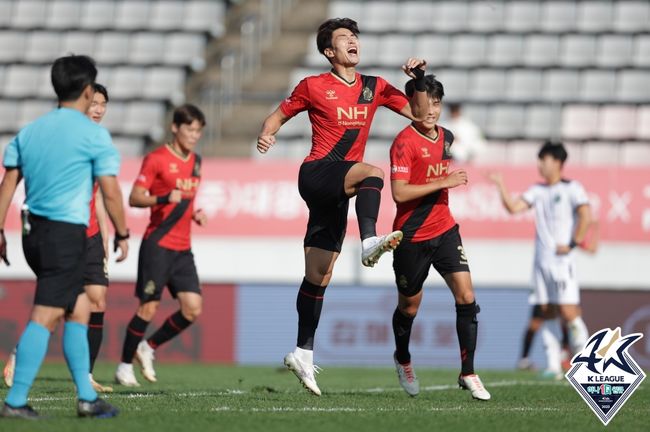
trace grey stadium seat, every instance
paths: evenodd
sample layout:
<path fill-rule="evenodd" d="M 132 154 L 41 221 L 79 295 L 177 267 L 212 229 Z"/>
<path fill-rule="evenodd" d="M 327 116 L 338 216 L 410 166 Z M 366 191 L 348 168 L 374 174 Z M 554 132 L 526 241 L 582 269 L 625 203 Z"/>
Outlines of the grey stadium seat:
<path fill-rule="evenodd" d="M 466 116 L 474 121 L 479 128 L 483 131 L 485 136 L 485 132 L 488 122 L 488 107 L 484 104 L 465 104 L 462 109 Z"/>
<path fill-rule="evenodd" d="M 44 26 L 47 12 L 47 2 L 40 0 L 23 0 L 14 2 L 12 21 L 11 22 L 12 27 L 19 28 L 40 28 Z"/>
<path fill-rule="evenodd" d="M 182 20 L 185 14 L 185 2 L 170 0 L 160 0 L 152 4 L 150 11 L 149 24 L 149 28 L 157 30 L 165 30 L 180 29 L 182 26 Z"/>
<path fill-rule="evenodd" d="M 533 31 L 539 28 L 541 12 L 540 2 L 532 1 L 524 1 L 520 2 L 506 2 L 505 17 L 505 21 L 504 23 L 505 29 L 511 32 Z"/>
<path fill-rule="evenodd" d="M 4 100 L 0 99 L 0 131 L 17 131 L 17 117 L 18 111 L 16 108 L 16 102 L 14 101 Z M 1 145 L 5 145 L 4 141 Z"/>
<path fill-rule="evenodd" d="M 469 16 L 468 5 L 466 2 L 450 1 L 444 1 L 440 2 L 437 2 L 435 16 L 435 31 L 445 32 L 449 31 L 454 32 L 462 31 L 467 28 Z"/>
<path fill-rule="evenodd" d="M 557 102 L 577 100 L 580 83 L 580 77 L 577 71 L 565 69 L 552 69 L 545 72 L 544 76 L 543 93 L 543 99 L 549 102 Z"/>
<path fill-rule="evenodd" d="M 202 35 L 181 33 L 173 33 L 167 36 L 165 44 L 165 63 L 169 64 L 191 66 L 196 70 L 201 70 L 204 66 L 204 52 L 206 41 Z"/>
<path fill-rule="evenodd" d="M 128 99 L 139 98 L 141 95 L 145 77 L 142 68 L 129 66 L 124 67 L 117 67 L 113 69 L 110 84 L 107 84 L 112 96 L 117 99 L 128 98 Z"/>
<path fill-rule="evenodd" d="M 634 47 L 634 57 L 633 62 L 635 66 L 642 67 L 650 67 L 650 35 L 644 34 L 646 35 L 640 35 L 635 38 Z"/>
<path fill-rule="evenodd" d="M 14 31 L 0 31 L 0 62 L 10 63 L 22 60 L 26 43 L 25 33 Z"/>
<path fill-rule="evenodd" d="M 490 65 L 499 66 L 509 66 L 521 64 L 523 55 L 524 41 L 522 37 L 518 35 L 512 35 L 502 34 L 500 35 L 496 35 L 490 38 L 488 46 L 488 51 L 487 60 Z"/>
<path fill-rule="evenodd" d="M 575 26 L 577 16 L 576 5 L 575 3 L 568 1 L 563 1 L 548 1 L 543 3 L 541 17 L 541 29 L 548 32 L 560 32 L 572 30 Z"/>
<path fill-rule="evenodd" d="M 522 69 L 515 69 L 508 72 L 506 82 L 507 88 L 506 95 L 508 99 L 518 101 L 532 101 L 541 99 L 542 93 L 542 74 L 540 70 Z"/>
<path fill-rule="evenodd" d="M 42 98 L 55 99 L 56 97 L 54 90 L 51 83 L 51 65 L 44 65 L 38 68 L 38 72 L 39 76 L 38 80 L 38 84 L 33 90 L 31 94 Z"/>
<path fill-rule="evenodd" d="M 599 138 L 606 140 L 621 140 L 634 138 L 636 130 L 636 107 L 623 105 L 619 106 L 605 106 L 601 107 L 599 115 L 599 123 L 598 134 Z"/>
<path fill-rule="evenodd" d="M 627 166 L 646 166 L 650 165 L 650 142 L 643 143 L 631 142 L 622 143 L 619 154 L 620 154 L 620 163 Z"/>
<path fill-rule="evenodd" d="M 58 57 L 61 52 L 61 37 L 59 32 L 34 31 L 28 34 L 27 39 L 27 44 L 25 54 L 25 60 L 34 63 L 51 63 Z"/>
<path fill-rule="evenodd" d="M 619 144 L 610 142 L 588 142 L 583 146 L 582 161 L 584 165 L 597 166 L 610 165 L 617 165 L 619 162 Z"/>
<path fill-rule="evenodd" d="M 470 95 L 470 99 L 482 101 L 491 101 L 504 99 L 506 87 L 506 79 L 504 71 L 496 69 L 492 70 L 488 69 L 477 69 L 472 75 Z"/>
<path fill-rule="evenodd" d="M 114 32 L 105 32 L 96 37 L 95 60 L 101 63 L 106 63 L 110 64 L 127 62 L 128 60 L 130 41 L 130 37 L 128 33 Z"/>
<path fill-rule="evenodd" d="M 125 103 L 119 101 L 111 100 L 110 105 L 106 111 L 106 115 L 103 119 L 102 124 L 105 127 L 113 134 L 117 134 L 122 132 L 122 128 L 125 120 L 126 107 Z M 111 96 L 111 90 L 109 87 L 109 96 Z"/>
<path fill-rule="evenodd" d="M 308 137 L 311 132 L 311 124 L 308 116 L 306 112 L 299 114 L 292 118 L 283 125 L 279 131 L 277 135 L 279 140 L 285 139 L 288 137 Z"/>
<path fill-rule="evenodd" d="M 131 0 L 118 3 L 114 22 L 115 27 L 119 29 L 144 29 L 148 28 L 149 20 L 150 6 L 151 2 L 142 0 Z"/>
<path fill-rule="evenodd" d="M 530 165 L 536 161 L 538 152 L 541 144 L 537 141 L 521 140 L 515 140 L 509 142 L 504 162 L 510 165 Z"/>
<path fill-rule="evenodd" d="M 163 104 L 155 102 L 133 102 L 128 104 L 126 108 L 125 117 L 122 129 L 127 134 L 156 136 L 164 131 L 163 126 L 165 108 Z"/>
<path fill-rule="evenodd" d="M 618 67 L 630 65 L 632 61 L 633 39 L 628 36 L 620 35 L 604 35 L 598 38 L 597 57 L 597 65 L 603 67 Z"/>
<path fill-rule="evenodd" d="M 182 69 L 176 68 L 169 68 L 153 67 L 146 71 L 143 91 L 142 95 L 146 98 L 170 100 L 174 105 L 178 105 L 183 102 L 184 95 L 185 73 Z"/>
<path fill-rule="evenodd" d="M 409 56 L 413 54 L 405 54 L 414 52 L 414 41 L 412 35 L 394 34 L 388 34 L 380 38 L 380 46 L 382 46 L 382 52 L 378 59 L 378 63 L 383 66 L 396 68 L 403 64 L 408 58 L 404 56 Z"/>
<path fill-rule="evenodd" d="M 92 1 L 84 2 L 81 13 L 81 20 L 80 27 L 86 29 L 107 29 L 113 27 L 116 2 L 109 0 L 94 0 Z"/>
<path fill-rule="evenodd" d="M 559 124 L 559 112 L 556 113 L 556 109 L 551 105 L 530 105 L 526 110 L 526 114 L 524 136 L 529 139 L 547 139 L 551 133 Z"/>
<path fill-rule="evenodd" d="M 586 70 L 582 72 L 580 81 L 581 85 L 580 92 L 580 99 L 583 101 L 596 102 L 613 101 L 616 88 L 616 73 L 608 70 L 595 70 Z"/>
<path fill-rule="evenodd" d="M 451 100 L 461 100 L 467 98 L 469 95 L 468 91 L 469 89 L 469 73 L 465 70 L 447 69 L 443 69 L 435 73 L 437 79 L 441 81 L 445 90 L 445 98 Z"/>
<path fill-rule="evenodd" d="M 363 5 L 361 2 L 341 0 L 339 1 L 334 1 L 330 2 L 329 9 L 329 16 L 334 18 L 338 17 L 339 18 L 347 17 L 358 21 L 363 18 L 363 11 L 362 13 Z M 365 31 L 362 25 L 361 32 Z"/>
<path fill-rule="evenodd" d="M 38 88 L 41 75 L 41 68 L 32 66 L 22 65 L 12 65 L 7 68 L 5 80 L 3 95 L 11 97 L 24 97 L 34 95 Z"/>
<path fill-rule="evenodd" d="M 598 128 L 598 107 L 591 105 L 566 105 L 562 111 L 562 137 L 565 139 L 585 139 L 593 137 Z"/>
<path fill-rule="evenodd" d="M 163 63 L 164 58 L 165 38 L 164 34 L 151 32 L 139 32 L 132 35 L 129 59 L 130 62 L 136 64 L 158 64 Z"/>
<path fill-rule="evenodd" d="M 635 102 L 642 103 L 650 100 L 650 76 L 647 71 L 639 70 L 624 70 L 618 73 L 618 81 L 616 95 L 616 100 L 624 102 Z"/>
<path fill-rule="evenodd" d="M 450 41 L 448 36 L 435 34 L 425 34 L 423 35 L 416 36 L 415 41 L 415 46 L 414 55 L 427 60 L 430 62 L 435 62 L 436 65 L 441 64 L 445 64 L 449 58 Z"/>
<path fill-rule="evenodd" d="M 615 7 L 613 27 L 617 32 L 648 32 L 648 24 L 650 21 L 650 3 L 646 0 L 635 0 L 631 1 L 625 0 L 615 2 Z"/>
<path fill-rule="evenodd" d="M 473 66 L 483 64 L 486 53 L 486 42 L 485 37 L 477 35 L 459 35 L 454 37 L 453 37 L 451 45 L 451 63 L 455 66 Z"/>
<path fill-rule="evenodd" d="M 595 64 L 596 46 L 596 40 L 594 36 L 590 35 L 568 35 L 563 37 L 561 45 L 561 51 L 560 60 L 562 65 L 572 67 L 589 66 Z"/>
<path fill-rule="evenodd" d="M 414 32 L 421 31 L 431 31 L 435 16 L 435 5 L 433 2 L 411 1 L 406 1 L 404 2 L 400 2 L 399 8 L 397 10 L 398 24 L 401 26 L 408 26 L 409 29 Z"/>
<path fill-rule="evenodd" d="M 502 29 L 504 25 L 505 13 L 504 2 L 469 2 L 469 21 L 468 26 L 470 31 L 479 32 L 488 32 Z"/>
<path fill-rule="evenodd" d="M 5 27 L 9 27 L 11 22 L 12 14 L 11 15 L 13 4 L 11 0 L 0 0 L 0 27 L 4 28 Z"/>
<path fill-rule="evenodd" d="M 577 29 L 581 32 L 593 32 L 600 33 L 609 31 L 612 25 L 614 14 L 612 2 L 596 1 L 584 1 L 579 3 L 577 13 Z"/>
<path fill-rule="evenodd" d="M 74 0 L 55 0 L 51 3 L 46 20 L 46 25 L 48 28 L 59 29 L 75 28 L 79 27 L 80 21 L 80 6 L 78 1 Z"/>
<path fill-rule="evenodd" d="M 94 56 L 95 50 L 95 35 L 91 32 L 85 32 L 71 31 L 63 33 L 62 37 L 60 53 L 63 55 L 67 54 L 88 55 Z"/>
<path fill-rule="evenodd" d="M 393 30 L 397 28 L 398 22 L 396 18 L 398 15 L 398 6 L 397 2 L 389 1 L 368 1 L 364 3 L 364 9 L 365 13 L 362 22 L 364 27 L 364 31 L 384 32 Z"/>
<path fill-rule="evenodd" d="M 214 37 L 221 36 L 225 31 L 225 2 L 219 1 L 217 2 L 209 0 L 193 0 L 186 3 L 186 12 L 183 24 L 185 30 L 195 31 L 200 30 L 209 32 Z"/>
<path fill-rule="evenodd" d="M 487 133 L 490 137 L 503 138 L 514 138 L 523 135 L 525 116 L 525 112 L 524 107 L 512 105 L 502 105 L 498 104 L 492 106 L 489 110 L 488 116 Z"/>
<path fill-rule="evenodd" d="M 637 108 L 636 131 L 636 135 L 637 139 L 644 140 L 650 140 L 650 106 L 641 106 Z"/>
<path fill-rule="evenodd" d="M 144 141 L 140 138 L 134 138 L 122 136 L 113 136 L 113 143 L 116 148 L 122 157 L 141 157 L 143 153 L 144 147 Z"/>
<path fill-rule="evenodd" d="M 531 35 L 526 37 L 523 57 L 524 63 L 528 66 L 552 66 L 558 63 L 560 48 L 560 44 L 558 36 L 552 35 Z"/>

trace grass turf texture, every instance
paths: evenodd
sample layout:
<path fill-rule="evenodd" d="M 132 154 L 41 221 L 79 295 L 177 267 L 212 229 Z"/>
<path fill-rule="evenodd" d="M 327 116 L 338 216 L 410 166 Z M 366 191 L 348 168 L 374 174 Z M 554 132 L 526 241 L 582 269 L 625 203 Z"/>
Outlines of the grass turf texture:
<path fill-rule="evenodd" d="M 142 386 L 135 389 L 115 385 L 115 393 L 104 396 L 121 410 L 120 416 L 113 419 L 77 419 L 73 389 L 65 364 L 44 364 L 30 395 L 30 404 L 48 419 L 37 422 L 0 418 L 0 431 L 147 431 L 199 431 L 204 430 L 284 432 L 288 430 L 323 431 L 469 430 L 474 431 L 599 431 L 647 431 L 650 424 L 650 385 L 644 383 L 605 428 L 568 383 L 539 380 L 533 372 L 482 371 L 481 376 L 492 397 L 490 402 L 474 401 L 468 391 L 460 391 L 456 385 L 457 371 L 418 368 L 421 392 L 417 398 L 408 397 L 399 387 L 394 370 L 385 368 L 328 368 L 317 377 L 323 395 L 319 398 L 308 394 L 290 372 L 280 368 L 198 365 L 157 365 L 158 383 L 150 385 L 136 372 Z M 115 365 L 98 363 L 95 375 L 98 382 L 111 383 Z M 3 385 L 0 394 L 3 398 L 8 391 Z"/>

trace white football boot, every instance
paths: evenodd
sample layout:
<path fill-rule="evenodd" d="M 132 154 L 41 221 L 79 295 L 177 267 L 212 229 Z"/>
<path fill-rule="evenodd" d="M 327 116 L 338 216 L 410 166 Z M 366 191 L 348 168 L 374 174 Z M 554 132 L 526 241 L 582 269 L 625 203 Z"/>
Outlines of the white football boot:
<path fill-rule="evenodd" d="M 153 366 L 154 354 L 154 349 L 149 345 L 147 341 L 143 340 L 138 345 L 135 355 L 135 359 L 140 363 L 141 367 L 141 371 L 145 379 L 152 383 L 157 381 L 156 374 Z"/>
<path fill-rule="evenodd" d="M 285 366 L 296 375 L 296 376 L 302 384 L 308 391 L 317 396 L 321 396 L 321 391 L 318 386 L 315 379 L 315 374 L 319 373 L 321 369 L 317 366 L 300 360 L 293 352 L 291 352 L 285 356 L 284 361 Z"/>
<path fill-rule="evenodd" d="M 399 363 L 395 356 L 393 356 L 396 369 L 400 385 L 405 391 L 405 392 L 411 396 L 417 396 L 419 393 L 419 382 L 417 377 L 413 369 L 411 362 L 404 364 Z"/>
<path fill-rule="evenodd" d="M 475 374 L 470 375 L 460 375 L 458 379 L 458 383 L 461 389 L 470 390 L 471 394 L 474 399 L 486 401 L 491 399 L 491 395 L 485 388 L 479 376 Z"/>
<path fill-rule="evenodd" d="M 89 379 L 92 386 L 95 391 L 99 393 L 108 393 L 113 392 L 113 388 L 110 386 L 105 386 L 100 384 L 95 381 L 92 373 L 89 374 Z"/>
<path fill-rule="evenodd" d="M 129 387 L 139 387 L 140 385 L 134 375 L 133 365 L 125 363 L 120 363 L 116 371 L 115 378 L 116 383 Z"/>
<path fill-rule="evenodd" d="M 384 253 L 396 249 L 403 237 L 403 233 L 400 231 L 395 231 L 391 233 L 383 236 L 376 236 L 367 238 L 362 241 L 362 264 L 367 267 L 373 267 Z"/>

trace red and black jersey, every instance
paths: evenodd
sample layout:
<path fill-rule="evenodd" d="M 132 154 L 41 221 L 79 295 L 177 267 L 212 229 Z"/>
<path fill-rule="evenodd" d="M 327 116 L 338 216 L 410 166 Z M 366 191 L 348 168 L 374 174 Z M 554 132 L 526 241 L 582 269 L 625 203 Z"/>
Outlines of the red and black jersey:
<path fill-rule="evenodd" d="M 312 147 L 309 155 L 305 158 L 304 162 L 321 159 L 332 160 L 362 161 L 371 123 L 378 106 L 385 106 L 398 113 L 407 105 L 408 99 L 403 93 L 388 83 L 381 77 L 367 76 L 356 73 L 354 82 L 349 83 L 333 72 L 329 72 L 316 76 L 311 76 L 304 79 L 296 86 L 291 95 L 279 105 L 285 115 L 292 117 L 307 109 L 312 126 Z"/>
<path fill-rule="evenodd" d="M 451 159 L 450 148 L 453 142 L 453 134 L 447 129 L 437 126 L 438 137 L 434 140 L 418 131 L 414 126 L 410 125 L 401 131 L 392 144 L 390 152 L 391 166 L 391 180 L 406 180 L 410 184 L 425 184 L 441 177 L 445 177 L 449 174 Z M 442 234 L 451 228 L 456 224 L 448 205 L 448 189 L 444 188 L 419 199 L 397 204 L 397 211 L 393 226 L 395 230 L 403 231 L 405 239 L 414 242 L 429 240 Z"/>
<path fill-rule="evenodd" d="M 169 249 L 181 251 L 191 249 L 191 225 L 194 206 L 194 201 L 200 182 L 200 169 L 201 161 L 200 156 L 193 153 L 184 158 L 173 151 L 168 145 L 164 145 L 148 154 L 143 161 L 140 173 L 135 182 L 135 186 L 140 186 L 148 190 L 151 196 L 165 196 L 175 189 L 181 190 L 183 197 L 181 203 L 171 203 L 155 205 L 151 209 L 150 221 L 143 238 L 155 240 L 159 246 Z"/>
<path fill-rule="evenodd" d="M 93 189 L 90 204 L 90 213 L 89 222 L 86 233 L 87 238 L 92 237 L 97 234 L 100 230 L 96 212 L 96 198 L 99 187 L 99 185 L 96 181 L 93 186 Z"/>

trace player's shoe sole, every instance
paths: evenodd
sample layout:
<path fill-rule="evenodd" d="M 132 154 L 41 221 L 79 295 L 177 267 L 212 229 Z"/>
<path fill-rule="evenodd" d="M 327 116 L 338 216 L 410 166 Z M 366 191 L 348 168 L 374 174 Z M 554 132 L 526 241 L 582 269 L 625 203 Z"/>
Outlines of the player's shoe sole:
<path fill-rule="evenodd" d="M 290 353 L 285 356 L 284 360 L 284 364 L 298 379 L 305 389 L 315 396 L 320 396 L 321 392 L 315 381 L 313 377 L 310 378 L 301 363 L 294 355 L 293 353 Z M 317 370 L 315 365 L 311 365 L 312 369 L 313 367 L 315 373 Z"/>

